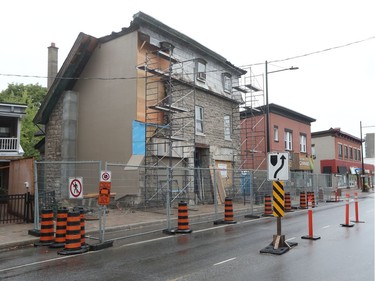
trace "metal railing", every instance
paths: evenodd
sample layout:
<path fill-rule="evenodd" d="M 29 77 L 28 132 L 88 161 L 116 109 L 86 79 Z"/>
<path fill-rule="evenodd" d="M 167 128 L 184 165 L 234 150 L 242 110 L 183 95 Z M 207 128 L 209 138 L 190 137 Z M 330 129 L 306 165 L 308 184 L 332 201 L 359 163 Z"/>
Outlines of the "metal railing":
<path fill-rule="evenodd" d="M 18 139 L 16 138 L 0 138 L 0 151 L 13 151 L 17 150 L 18 146 Z"/>

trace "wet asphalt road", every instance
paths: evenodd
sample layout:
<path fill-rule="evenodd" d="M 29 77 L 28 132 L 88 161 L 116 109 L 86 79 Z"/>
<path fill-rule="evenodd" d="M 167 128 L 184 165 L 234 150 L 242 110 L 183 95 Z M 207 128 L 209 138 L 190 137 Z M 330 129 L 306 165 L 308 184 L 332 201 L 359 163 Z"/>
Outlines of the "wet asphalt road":
<path fill-rule="evenodd" d="M 307 211 L 300 211 L 288 214 L 282 219 L 282 232 L 287 240 L 299 244 L 283 255 L 261 254 L 260 250 L 267 246 L 276 232 L 276 218 L 263 218 L 255 220 L 242 220 L 233 225 L 218 225 L 208 224 L 193 230 L 191 234 L 166 235 L 159 232 L 135 238 L 115 240 L 113 247 L 98 251 L 91 251 L 84 254 L 64 256 L 56 254 L 58 250 L 42 247 L 32 247 L 0 253 L 0 280 L 7 280 L 130 280 L 213 280 L 217 281 L 240 280 L 283 280 L 288 281 L 299 280 L 341 280 L 357 280 L 370 281 L 374 280 L 374 194 L 359 201 L 359 218 L 365 223 L 358 223 L 349 228 L 339 225 L 345 222 L 345 205 L 341 203 L 334 203 L 325 207 L 314 208 L 313 213 L 314 236 L 322 237 L 316 241 L 300 239 L 308 234 L 307 221 Z M 354 219 L 354 202 L 350 202 L 350 219 Z"/>

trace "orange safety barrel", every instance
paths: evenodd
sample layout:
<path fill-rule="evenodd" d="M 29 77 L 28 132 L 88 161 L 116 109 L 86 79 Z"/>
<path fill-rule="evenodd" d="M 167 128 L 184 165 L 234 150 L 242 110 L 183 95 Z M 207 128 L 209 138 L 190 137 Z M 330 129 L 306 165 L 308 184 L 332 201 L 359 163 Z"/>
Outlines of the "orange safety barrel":
<path fill-rule="evenodd" d="M 300 194 L 300 207 L 301 209 L 305 209 L 307 208 L 306 197 L 306 193 L 303 191 L 301 191 Z"/>
<path fill-rule="evenodd" d="M 43 209 L 41 212 L 41 221 L 40 238 L 39 242 L 34 243 L 34 246 L 46 246 L 51 245 L 54 241 L 54 215 L 53 210 L 49 209 Z"/>
<path fill-rule="evenodd" d="M 66 239 L 66 227 L 67 223 L 68 209 L 64 208 L 62 209 L 57 210 L 56 225 L 56 231 L 54 243 L 50 245 L 51 248 L 55 248 L 64 247 Z"/>
<path fill-rule="evenodd" d="M 233 205 L 232 198 L 225 197 L 225 203 L 224 212 L 225 210 L 224 217 L 224 221 L 227 222 L 233 222 L 234 220 Z"/>
<path fill-rule="evenodd" d="M 80 212 L 69 212 L 68 215 L 67 219 L 66 234 L 66 238 L 65 245 L 64 249 L 57 253 L 60 254 L 65 255 L 82 253 L 88 251 L 88 247 L 86 247 L 82 248 L 81 227 L 81 217 Z"/>
<path fill-rule="evenodd" d="M 291 203 L 291 197 L 289 192 L 287 193 L 285 193 L 285 212 L 292 212 Z"/>
<path fill-rule="evenodd" d="M 181 200 L 178 205 L 178 226 L 176 232 L 183 232 L 187 233 L 191 232 L 190 225 L 189 227 L 188 210 L 188 206 L 186 202 L 182 202 Z"/>
<path fill-rule="evenodd" d="M 264 204 L 265 204 L 264 207 L 264 212 L 263 216 L 273 216 L 272 205 L 272 199 L 270 195 L 265 195 Z"/>

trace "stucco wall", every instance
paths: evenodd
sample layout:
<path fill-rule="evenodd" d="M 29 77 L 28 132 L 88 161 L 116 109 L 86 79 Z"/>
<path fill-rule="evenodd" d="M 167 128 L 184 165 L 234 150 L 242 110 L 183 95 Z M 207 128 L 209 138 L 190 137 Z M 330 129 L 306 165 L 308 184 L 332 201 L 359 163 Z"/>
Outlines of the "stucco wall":
<path fill-rule="evenodd" d="M 136 53 L 137 41 L 136 32 L 125 36 L 123 36 L 103 44 L 96 49 L 81 76 L 86 77 L 107 78 L 105 79 L 79 80 L 74 90 L 78 92 L 79 113 L 78 117 L 77 160 L 98 160 L 116 162 L 127 162 L 131 155 L 131 144 L 132 120 L 136 119 L 136 113 L 137 109 L 136 102 Z"/>

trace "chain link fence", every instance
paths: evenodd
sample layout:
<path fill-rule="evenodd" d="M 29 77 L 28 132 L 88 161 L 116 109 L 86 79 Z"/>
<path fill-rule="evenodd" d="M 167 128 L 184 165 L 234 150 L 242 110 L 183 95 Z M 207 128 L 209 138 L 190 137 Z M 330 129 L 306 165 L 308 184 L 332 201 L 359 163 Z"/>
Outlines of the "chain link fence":
<path fill-rule="evenodd" d="M 36 214 L 43 208 L 49 208 L 56 212 L 58 208 L 67 207 L 67 208 L 86 207 L 94 211 L 98 209 L 98 196 L 101 170 L 111 171 L 111 203 L 109 207 L 117 208 L 142 209 L 176 207 L 180 201 L 187 202 L 191 207 L 195 205 L 204 205 L 211 206 L 213 210 L 224 203 L 225 197 L 231 197 L 234 203 L 247 206 L 252 213 L 254 206 L 263 206 L 265 195 L 272 195 L 272 182 L 267 179 L 267 171 L 251 170 L 237 170 L 213 168 L 197 168 L 132 166 L 120 163 L 112 163 L 106 162 L 104 166 L 100 161 L 78 161 L 66 162 L 36 161 L 35 165 L 36 197 Z M 313 174 L 306 172 L 290 172 L 289 180 L 285 182 L 284 190 L 291 195 L 292 205 L 298 205 L 300 193 L 313 191 L 316 195 L 317 202 L 328 200 L 332 197 L 336 189 L 332 187 L 332 175 L 326 174 Z M 72 190 L 72 179 L 78 179 L 81 183 L 81 190 Z M 81 192 L 82 196 L 73 199 L 71 195 L 76 192 Z"/>

